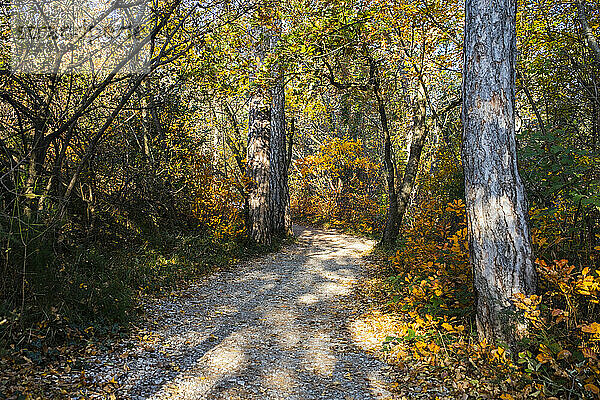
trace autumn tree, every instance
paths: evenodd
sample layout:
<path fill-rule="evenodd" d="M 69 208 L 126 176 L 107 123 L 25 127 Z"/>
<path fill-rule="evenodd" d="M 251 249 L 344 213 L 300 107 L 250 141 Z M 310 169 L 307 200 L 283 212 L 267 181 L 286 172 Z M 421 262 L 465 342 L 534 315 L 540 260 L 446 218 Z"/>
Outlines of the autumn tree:
<path fill-rule="evenodd" d="M 460 49 L 454 38 L 456 32 L 451 27 L 460 16 L 456 11 L 456 4 L 449 2 L 442 7 L 425 2 L 417 5 L 398 2 L 391 7 L 385 6 L 377 10 L 375 15 L 380 19 L 381 41 L 383 49 L 393 43 L 395 51 L 389 52 L 381 51 L 391 63 L 398 65 L 404 73 L 399 76 L 390 76 L 388 86 L 400 86 L 404 88 L 395 95 L 388 93 L 390 103 L 400 103 L 405 115 L 404 124 L 411 127 L 406 136 L 406 159 L 402 173 L 398 175 L 393 189 L 389 186 L 394 180 L 394 173 L 391 169 L 394 155 L 386 149 L 393 148 L 384 134 L 384 161 L 387 173 L 389 202 L 386 220 L 381 242 L 388 245 L 394 244 L 406 215 L 410 212 L 411 201 L 418 192 L 418 183 L 417 178 L 423 162 L 422 157 L 428 142 L 439 142 L 439 131 L 446 128 L 448 113 L 459 104 L 454 93 L 452 82 L 457 80 L 457 74 L 445 72 L 451 70 Z M 380 119 L 383 125 L 385 108 L 379 106 Z M 399 93 L 402 97 L 397 99 Z"/>
<path fill-rule="evenodd" d="M 261 244 L 270 244 L 273 236 L 287 235 L 291 229 L 290 206 L 288 183 L 288 163 L 286 159 L 288 151 L 286 142 L 285 97 L 284 71 L 281 63 L 277 60 L 276 49 L 281 33 L 281 21 L 273 13 L 278 10 L 269 10 L 263 5 L 257 12 L 259 26 L 256 30 L 256 57 L 259 61 L 253 79 L 254 92 L 250 101 L 247 155 L 247 175 L 251 182 L 251 188 L 249 192 L 249 228 L 252 239 Z"/>
<path fill-rule="evenodd" d="M 528 222 L 528 210 L 523 185 L 517 169 L 515 130 L 515 112 L 516 0 L 494 0 L 487 2 L 476 0 L 467 0 L 464 46 L 463 105 L 463 131 L 462 160 L 465 177 L 465 193 L 470 251 L 477 301 L 476 319 L 479 336 L 494 342 L 511 344 L 526 332 L 526 327 L 518 324 L 510 314 L 513 309 L 512 300 L 516 293 L 531 294 L 536 290 L 536 274 L 533 263 Z"/>

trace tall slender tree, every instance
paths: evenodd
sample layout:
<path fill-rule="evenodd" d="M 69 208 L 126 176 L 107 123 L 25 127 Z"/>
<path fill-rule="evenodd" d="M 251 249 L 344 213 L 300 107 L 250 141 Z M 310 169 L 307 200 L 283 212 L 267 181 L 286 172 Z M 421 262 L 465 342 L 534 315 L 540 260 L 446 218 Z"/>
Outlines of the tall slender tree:
<path fill-rule="evenodd" d="M 413 130 L 410 142 L 407 160 L 402 178 L 397 189 L 394 180 L 394 168 L 391 153 L 391 137 L 385 115 L 385 110 L 378 93 L 378 85 L 375 85 L 374 90 L 379 106 L 379 112 L 384 132 L 384 161 L 386 166 L 388 191 L 389 200 L 386 223 L 382 236 L 382 244 L 393 244 L 396 240 L 403 220 L 409 205 L 411 196 L 415 187 L 422 151 L 426 141 L 428 132 L 426 121 L 426 99 L 424 93 L 424 85 L 418 85 L 413 120 Z"/>
<path fill-rule="evenodd" d="M 511 315 L 513 297 L 516 293 L 533 294 L 536 288 L 536 274 L 533 264 L 525 193 L 517 168 L 515 129 L 516 0 L 466 0 L 466 18 L 464 48 L 463 99 L 463 127 L 462 161 L 465 177 L 465 193 L 470 251 L 470 258 L 474 274 L 474 284 L 477 295 L 477 326 L 480 337 L 498 343 L 514 344 L 515 340 L 526 332 L 526 326 L 518 324 Z"/>
<path fill-rule="evenodd" d="M 273 234 L 279 236 L 288 235 L 291 231 L 290 202 L 288 183 L 288 163 L 286 159 L 287 154 L 286 137 L 285 100 L 285 86 L 283 69 L 280 63 L 275 63 L 272 68 L 273 83 L 271 87 L 271 121 L 270 156 L 270 197 L 271 221 Z M 275 52 L 277 44 L 279 41 L 279 33 L 275 31 L 271 38 L 271 53 Z M 275 25 L 275 29 L 279 29 L 282 26 L 279 20 Z"/>
<path fill-rule="evenodd" d="M 377 107 L 384 137 L 384 164 L 386 171 L 386 180 L 388 195 L 388 206 L 386 216 L 386 221 L 382 235 L 381 243 L 387 245 L 393 244 L 396 240 L 399 233 L 400 219 L 398 212 L 398 198 L 396 189 L 395 174 L 395 169 L 391 134 L 389 129 L 387 113 L 385 107 L 384 99 L 381 94 L 379 71 L 375 68 L 373 79 L 373 90 L 377 103 Z"/>

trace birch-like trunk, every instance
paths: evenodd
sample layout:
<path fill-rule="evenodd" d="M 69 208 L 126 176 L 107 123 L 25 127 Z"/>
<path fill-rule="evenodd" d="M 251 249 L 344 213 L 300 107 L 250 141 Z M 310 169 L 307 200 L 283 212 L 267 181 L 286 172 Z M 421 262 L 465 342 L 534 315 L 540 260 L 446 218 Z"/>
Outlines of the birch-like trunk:
<path fill-rule="evenodd" d="M 600 47 L 591 27 L 590 26 L 586 14 L 586 6 L 584 0 L 577 0 L 577 5 L 578 15 L 585 39 L 586 42 L 591 52 L 594 57 L 597 64 L 600 65 Z"/>
<path fill-rule="evenodd" d="M 514 317 L 512 300 L 515 293 L 532 294 L 536 287 L 536 273 L 533 265 L 525 193 L 517 168 L 515 132 L 515 106 L 516 0 L 466 0 L 466 19 L 464 51 L 463 98 L 463 127 L 462 161 L 465 177 L 465 192 L 471 264 L 473 268 L 475 289 L 477 294 L 477 327 L 480 338 L 497 343 L 514 344 L 515 340 L 526 332 L 526 326 L 517 324 Z"/>

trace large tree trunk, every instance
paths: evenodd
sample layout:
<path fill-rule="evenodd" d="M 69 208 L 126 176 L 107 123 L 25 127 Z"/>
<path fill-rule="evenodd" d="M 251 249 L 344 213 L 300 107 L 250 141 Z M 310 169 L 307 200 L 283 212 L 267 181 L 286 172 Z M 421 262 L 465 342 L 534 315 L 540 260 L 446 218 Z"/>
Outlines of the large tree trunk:
<path fill-rule="evenodd" d="M 270 121 L 270 103 L 266 95 L 257 92 L 253 97 L 250 103 L 247 155 L 247 175 L 252 181 L 248 198 L 248 215 L 250 226 L 250 235 L 259 244 L 268 245 L 271 241 L 271 221 L 269 209 L 270 197 L 270 163 L 269 159 L 271 130 Z"/>
<path fill-rule="evenodd" d="M 477 295 L 477 326 L 480 337 L 496 343 L 514 344 L 515 340 L 526 332 L 526 327 L 518 324 L 510 313 L 513 309 L 512 300 L 515 293 L 532 294 L 536 287 L 536 273 L 533 265 L 524 189 L 517 169 L 514 112 L 515 98 L 516 0 L 467 0 L 464 51 L 463 98 L 463 133 L 462 160 L 465 177 L 465 192 L 471 262 L 474 274 L 474 284 Z"/>

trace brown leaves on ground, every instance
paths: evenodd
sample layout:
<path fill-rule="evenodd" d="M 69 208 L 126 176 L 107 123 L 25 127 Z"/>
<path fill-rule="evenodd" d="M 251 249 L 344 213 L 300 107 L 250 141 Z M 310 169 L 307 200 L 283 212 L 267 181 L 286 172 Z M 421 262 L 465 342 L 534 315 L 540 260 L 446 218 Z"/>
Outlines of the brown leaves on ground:
<path fill-rule="evenodd" d="M 114 378 L 106 382 L 91 382 L 86 373 L 86 362 L 101 352 L 108 352 L 113 351 L 113 343 L 119 336 L 111 332 L 96 333 L 93 326 L 80 330 L 62 326 L 67 335 L 63 343 L 52 346 L 45 344 L 44 329 L 32 329 L 30 332 L 31 342 L 17 350 L 13 344 L 0 359 L 0 392 L 6 400 L 61 399 L 70 399 L 75 397 L 86 400 L 90 393 L 97 394 L 100 398 L 112 399 L 116 398 L 113 393 L 119 386 L 118 380 Z M 41 323 L 37 327 L 43 326 L 47 328 L 47 324 Z"/>

